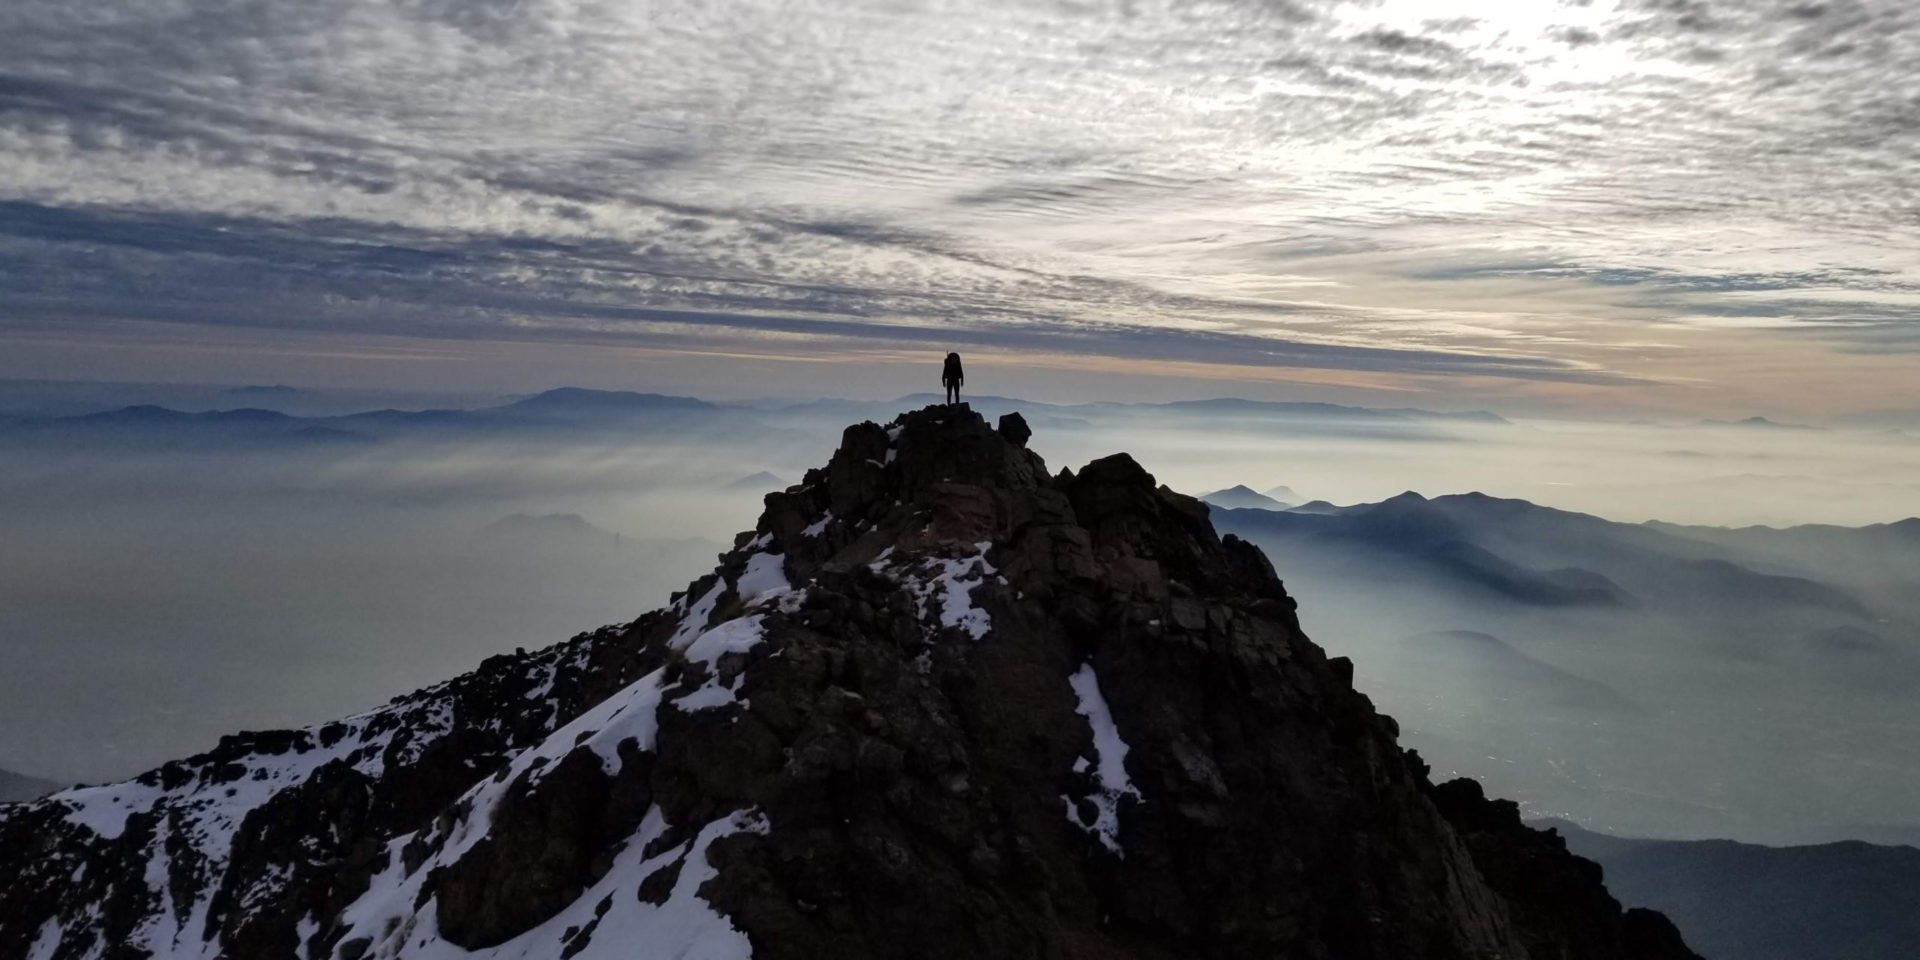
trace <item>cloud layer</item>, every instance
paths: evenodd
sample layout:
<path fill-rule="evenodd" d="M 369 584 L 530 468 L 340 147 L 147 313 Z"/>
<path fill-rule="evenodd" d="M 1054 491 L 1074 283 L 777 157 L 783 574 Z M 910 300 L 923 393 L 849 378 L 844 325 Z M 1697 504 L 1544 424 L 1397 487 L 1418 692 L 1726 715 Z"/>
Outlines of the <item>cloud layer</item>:
<path fill-rule="evenodd" d="M 246 3 L 15 0 L 0 12 L 0 311 L 17 322 L 88 327 L 106 319 L 514 340 L 614 339 L 663 346 L 817 351 L 857 343 L 949 345 L 1223 365 L 1375 371 L 1428 384 L 1491 378 L 1589 390 L 1697 382 L 1798 363 L 1796 390 L 1887 376 L 1860 358 L 1920 348 L 1920 76 L 1920 18 L 1901 2 L 1650 2 L 1486 6 L 1461 2 L 803 3 L 574 0 L 252 0 Z M 1892 377 L 1878 391 L 1891 404 L 1920 401 Z"/>

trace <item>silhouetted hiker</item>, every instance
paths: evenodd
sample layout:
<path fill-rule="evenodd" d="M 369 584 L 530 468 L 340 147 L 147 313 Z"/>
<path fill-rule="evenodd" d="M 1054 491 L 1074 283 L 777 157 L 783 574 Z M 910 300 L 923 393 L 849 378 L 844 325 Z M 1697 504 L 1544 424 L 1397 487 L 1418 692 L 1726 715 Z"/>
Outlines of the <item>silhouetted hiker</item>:
<path fill-rule="evenodd" d="M 942 381 L 946 392 L 947 404 L 959 403 L 959 388 L 965 382 L 960 358 L 957 352 L 951 352 L 946 356 L 942 376 Z"/>

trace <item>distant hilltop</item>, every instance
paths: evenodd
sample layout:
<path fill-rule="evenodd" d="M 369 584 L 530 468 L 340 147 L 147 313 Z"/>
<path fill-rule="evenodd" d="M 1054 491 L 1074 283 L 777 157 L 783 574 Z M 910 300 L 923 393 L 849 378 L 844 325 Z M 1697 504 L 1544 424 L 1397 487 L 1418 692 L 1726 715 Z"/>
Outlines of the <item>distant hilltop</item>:
<path fill-rule="evenodd" d="M 1702 425 L 1715 426 L 1724 426 L 1816 431 L 1824 428 L 1811 425 L 1779 422 L 1758 415 L 1734 421 L 1711 419 L 1701 420 Z"/>
<path fill-rule="evenodd" d="M 1244 485 L 1237 485 L 1232 487 L 1201 494 L 1198 498 L 1210 504 L 1231 509 L 1241 509 L 1246 508 L 1279 510 L 1287 508 L 1290 504 L 1279 500 L 1269 495 L 1259 493 Z"/>
<path fill-rule="evenodd" d="M 0 769 L 0 803 L 26 801 L 36 799 L 60 788 L 60 784 Z"/>

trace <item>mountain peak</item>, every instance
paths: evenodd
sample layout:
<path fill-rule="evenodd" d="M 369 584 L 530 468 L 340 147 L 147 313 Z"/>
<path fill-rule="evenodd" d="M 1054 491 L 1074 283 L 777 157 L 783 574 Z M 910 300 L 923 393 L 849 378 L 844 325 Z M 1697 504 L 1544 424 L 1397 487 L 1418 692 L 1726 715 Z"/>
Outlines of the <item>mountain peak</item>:
<path fill-rule="evenodd" d="M 1704 425 L 1787 430 L 1817 430 L 1821 428 L 1805 424 L 1776 421 L 1762 415 L 1756 415 L 1733 421 L 1714 419 L 1707 419 L 1700 422 Z"/>
<path fill-rule="evenodd" d="M 30 942 L 71 955 L 99 936 L 159 955 L 373 959 L 491 950 L 522 957 L 674 956 L 843 957 L 1434 957 L 1691 958 L 1669 925 L 1619 910 L 1592 867 L 1473 787 L 1433 787 L 1423 764 L 1395 744 L 1396 726 L 1352 687 L 1352 666 L 1306 639 L 1274 569 L 1251 544 L 1215 533 L 1204 504 L 1166 488 L 1126 453 L 1051 477 L 1016 419 L 995 428 L 966 406 L 937 406 L 847 428 L 829 463 L 766 499 L 759 525 L 667 608 L 538 652 L 492 658 L 478 670 L 361 716 L 309 730 L 246 735 L 126 784 L 75 790 L 0 812 L 0 869 L 19 880 L 0 891 L 0 956 L 23 955 Z"/>
<path fill-rule="evenodd" d="M 1207 503 L 1229 509 L 1243 509 L 1247 508 L 1273 510 L 1284 510 L 1288 504 L 1268 495 L 1257 492 L 1243 484 L 1202 494 L 1198 498 Z"/>
<path fill-rule="evenodd" d="M 727 484 L 727 489 L 733 490 L 762 491 L 784 487 L 786 483 L 776 475 L 763 470 L 739 478 Z"/>

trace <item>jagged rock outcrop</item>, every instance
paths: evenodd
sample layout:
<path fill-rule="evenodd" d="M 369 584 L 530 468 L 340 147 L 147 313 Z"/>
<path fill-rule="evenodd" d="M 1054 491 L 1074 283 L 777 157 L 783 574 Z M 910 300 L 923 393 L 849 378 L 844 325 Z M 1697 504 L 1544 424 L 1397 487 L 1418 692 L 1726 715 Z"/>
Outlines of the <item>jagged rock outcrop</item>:
<path fill-rule="evenodd" d="M 301 731 L 246 735 L 137 779 L 0 810 L 0 960 L 135 956 L 326 957 L 1091 957 L 1661 959 L 1693 956 L 1658 914 L 1620 911 L 1593 868 L 1470 783 L 1430 786 L 1424 766 L 1396 745 L 1394 724 L 1351 687 L 1352 666 L 1302 637 L 1290 598 L 1257 548 L 1214 532 L 1202 503 L 1167 490 L 1124 454 L 1051 477 L 1016 419 L 993 428 L 970 410 L 932 406 L 891 424 L 850 426 L 829 464 L 767 500 L 760 524 L 668 608 L 539 652 L 489 660 L 476 672 L 349 720 Z"/>

